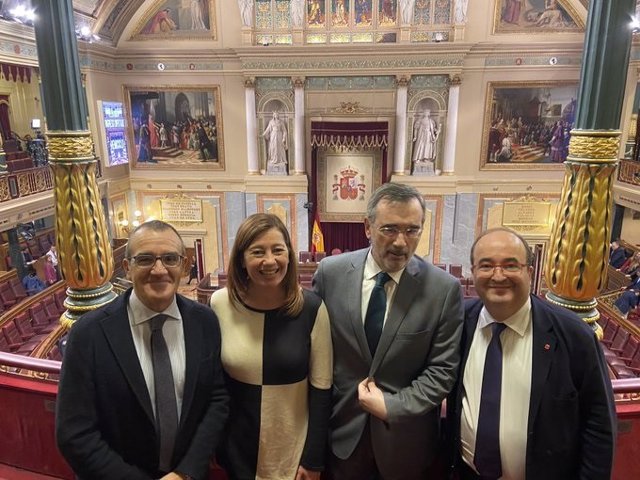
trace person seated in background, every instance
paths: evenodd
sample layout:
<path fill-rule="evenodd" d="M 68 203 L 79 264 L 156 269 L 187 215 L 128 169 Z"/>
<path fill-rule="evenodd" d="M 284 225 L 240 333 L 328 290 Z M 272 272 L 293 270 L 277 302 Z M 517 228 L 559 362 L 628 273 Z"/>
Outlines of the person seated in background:
<path fill-rule="evenodd" d="M 23 265 L 26 267 L 34 260 L 27 246 L 25 246 L 21 248 L 21 254 L 23 261 Z"/>
<path fill-rule="evenodd" d="M 619 271 L 633 279 L 637 278 L 640 273 L 640 252 L 636 252 L 635 254 L 627 259 L 618 270 Z"/>
<path fill-rule="evenodd" d="M 609 264 L 613 267 L 617 269 L 621 268 L 627 258 L 625 248 L 621 246 L 619 240 L 613 240 L 610 245 L 610 255 Z"/>
<path fill-rule="evenodd" d="M 60 275 L 58 263 L 58 257 L 57 250 L 55 245 L 51 245 L 50 248 L 45 255 L 46 255 L 48 259 L 50 259 L 58 277 L 60 277 Z"/>
<path fill-rule="evenodd" d="M 622 292 L 622 293 L 614 303 L 615 308 L 618 310 L 622 317 L 626 319 L 630 311 L 637 307 L 640 302 L 640 290 L 626 290 Z"/>
<path fill-rule="evenodd" d="M 24 287 L 26 292 L 28 296 L 34 295 L 39 292 L 47 288 L 44 282 L 37 277 L 35 270 L 32 265 L 28 265 L 27 270 L 27 275 L 22 279 L 22 283 Z"/>
<path fill-rule="evenodd" d="M 189 274 L 189 278 L 186 284 L 190 284 L 193 279 L 197 279 L 195 280 L 198 281 L 198 270 L 196 261 L 195 257 L 193 257 L 191 263 L 191 265 Z"/>

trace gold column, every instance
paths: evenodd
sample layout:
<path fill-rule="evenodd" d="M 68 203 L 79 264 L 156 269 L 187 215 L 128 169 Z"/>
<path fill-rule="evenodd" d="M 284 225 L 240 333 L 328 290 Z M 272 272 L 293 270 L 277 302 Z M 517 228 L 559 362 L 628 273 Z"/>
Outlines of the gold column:
<path fill-rule="evenodd" d="M 612 214 L 614 173 L 618 162 L 618 155 L 621 131 L 617 130 L 588 130 L 574 129 L 571 133 L 569 152 L 565 165 L 565 174 L 560 201 L 550 239 L 545 274 L 548 288 L 547 300 L 574 311 L 597 330 L 596 321 L 599 317 L 595 296 L 606 286 L 609 242 Z"/>
<path fill-rule="evenodd" d="M 61 322 L 68 329 L 81 314 L 107 304 L 116 297 L 109 282 L 114 270 L 112 253 L 107 233 L 105 217 L 96 180 L 96 167 L 97 161 L 94 153 L 93 142 L 89 131 L 48 131 L 47 136 L 50 162 L 55 182 L 54 190 L 56 209 L 56 234 L 59 256 L 59 264 L 62 274 L 68 285 L 67 296 L 65 306 L 68 310 L 62 315 Z"/>

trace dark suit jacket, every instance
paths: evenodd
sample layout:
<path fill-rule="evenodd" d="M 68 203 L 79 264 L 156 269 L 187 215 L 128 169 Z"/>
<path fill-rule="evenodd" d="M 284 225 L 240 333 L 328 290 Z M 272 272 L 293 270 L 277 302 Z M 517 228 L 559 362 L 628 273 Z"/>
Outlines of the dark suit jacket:
<path fill-rule="evenodd" d="M 610 257 L 609 261 L 610 265 L 617 269 L 622 266 L 626 259 L 626 252 L 624 247 L 621 246 L 616 249 L 611 251 Z"/>
<path fill-rule="evenodd" d="M 396 289 L 375 356 L 371 357 L 364 331 L 361 308 L 362 286 L 367 249 L 323 258 L 314 277 L 314 288 L 324 300 L 330 316 L 334 354 L 333 410 L 330 422 L 331 451 L 339 458 L 346 459 L 352 454 L 370 417 L 372 443 L 378 468 L 384 478 L 413 478 L 423 473 L 437 452 L 439 429 L 439 406 L 454 385 L 459 359 L 458 342 L 462 325 L 462 306 L 460 284 L 454 277 L 415 256 L 409 262 Z M 389 420 L 384 422 L 368 414 L 358 405 L 356 384 L 369 376 L 373 377 L 383 392 Z"/>
<path fill-rule="evenodd" d="M 604 357 L 594 332 L 573 313 L 532 296 L 533 343 L 531 395 L 528 424 L 528 437 L 526 453 L 526 480 L 610 479 L 613 460 L 616 414 L 612 390 Z M 460 423 L 463 373 L 480 312 L 483 305 L 480 300 L 474 299 L 466 304 L 465 324 L 462 339 L 462 359 L 456 388 L 448 400 L 448 424 L 452 438 L 452 455 L 455 463 L 464 461 L 460 458 Z"/>
<path fill-rule="evenodd" d="M 59 449 L 79 477 L 88 480 L 110 479 L 137 480 L 158 478 L 158 444 L 151 402 L 132 338 L 127 311 L 130 290 L 111 303 L 80 318 L 71 329 L 65 352 L 58 393 L 56 419 L 56 433 Z M 186 358 L 185 381 L 181 416 L 173 457 L 173 469 L 197 479 L 207 479 L 210 458 L 218 443 L 228 412 L 228 396 L 225 388 L 220 358 L 220 332 L 217 319 L 210 308 L 177 295 L 177 303 L 183 320 Z"/>

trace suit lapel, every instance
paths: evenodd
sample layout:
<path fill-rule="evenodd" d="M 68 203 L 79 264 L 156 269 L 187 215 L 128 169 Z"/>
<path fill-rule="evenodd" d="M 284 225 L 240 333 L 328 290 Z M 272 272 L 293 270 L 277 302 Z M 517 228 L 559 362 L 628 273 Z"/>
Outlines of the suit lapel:
<path fill-rule="evenodd" d="M 394 298 L 389 310 L 375 355 L 370 370 L 372 376 L 375 374 L 387 351 L 395 338 L 398 329 L 412 304 L 414 299 L 418 292 L 416 276 L 420 273 L 420 268 L 417 261 L 413 257 L 405 269 L 396 288 Z"/>
<path fill-rule="evenodd" d="M 185 363 L 185 383 L 183 395 L 182 411 L 180 418 L 181 425 L 185 421 L 193 399 L 199 373 L 202 345 L 202 331 L 199 325 L 201 319 L 192 314 L 192 307 L 178 295 L 177 299 L 182 318 L 184 334 L 186 362 Z"/>
<path fill-rule="evenodd" d="M 540 314 L 540 307 L 536 298 L 532 296 L 532 315 L 533 341 L 532 364 L 531 394 L 528 423 L 528 429 L 531 431 L 535 422 L 543 392 L 555 351 L 557 341 L 550 322 L 545 315 Z"/>
<path fill-rule="evenodd" d="M 151 422 L 155 423 L 150 397 L 134 344 L 128 317 L 127 305 L 131 290 L 115 300 L 105 311 L 105 315 L 100 322 L 108 342 L 126 380 Z"/>
<path fill-rule="evenodd" d="M 353 260 L 345 275 L 346 277 L 347 292 L 352 300 L 347 302 L 349 306 L 348 314 L 355 338 L 361 351 L 362 356 L 369 364 L 371 361 L 371 355 L 364 330 L 361 307 L 362 303 L 362 286 L 364 271 L 364 266 L 368 250 L 366 250 L 359 256 Z"/>

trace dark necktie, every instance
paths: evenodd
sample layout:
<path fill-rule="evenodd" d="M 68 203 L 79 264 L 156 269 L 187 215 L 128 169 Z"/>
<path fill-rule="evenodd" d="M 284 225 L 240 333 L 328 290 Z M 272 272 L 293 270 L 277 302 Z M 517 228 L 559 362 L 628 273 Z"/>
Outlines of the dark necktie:
<path fill-rule="evenodd" d="M 374 356 L 383 328 L 386 309 L 386 293 L 384 286 L 391 278 L 387 272 L 380 272 L 376 278 L 376 282 L 371 294 L 368 305 L 366 314 L 364 327 L 367 340 L 372 357 Z"/>
<path fill-rule="evenodd" d="M 173 377 L 168 349 L 162 331 L 163 325 L 167 317 L 161 314 L 154 317 L 150 320 L 151 330 L 151 347 L 155 389 L 156 419 L 156 426 L 160 439 L 159 462 L 159 470 L 167 473 L 172 470 L 171 463 L 178 424 L 177 402 L 175 394 Z"/>
<path fill-rule="evenodd" d="M 502 474 L 499 436 L 502 369 L 502 348 L 500 340 L 500 335 L 507 326 L 501 323 L 495 323 L 491 324 L 492 332 L 492 337 L 487 349 L 484 366 L 475 450 L 474 463 L 482 479 L 498 479 Z"/>

